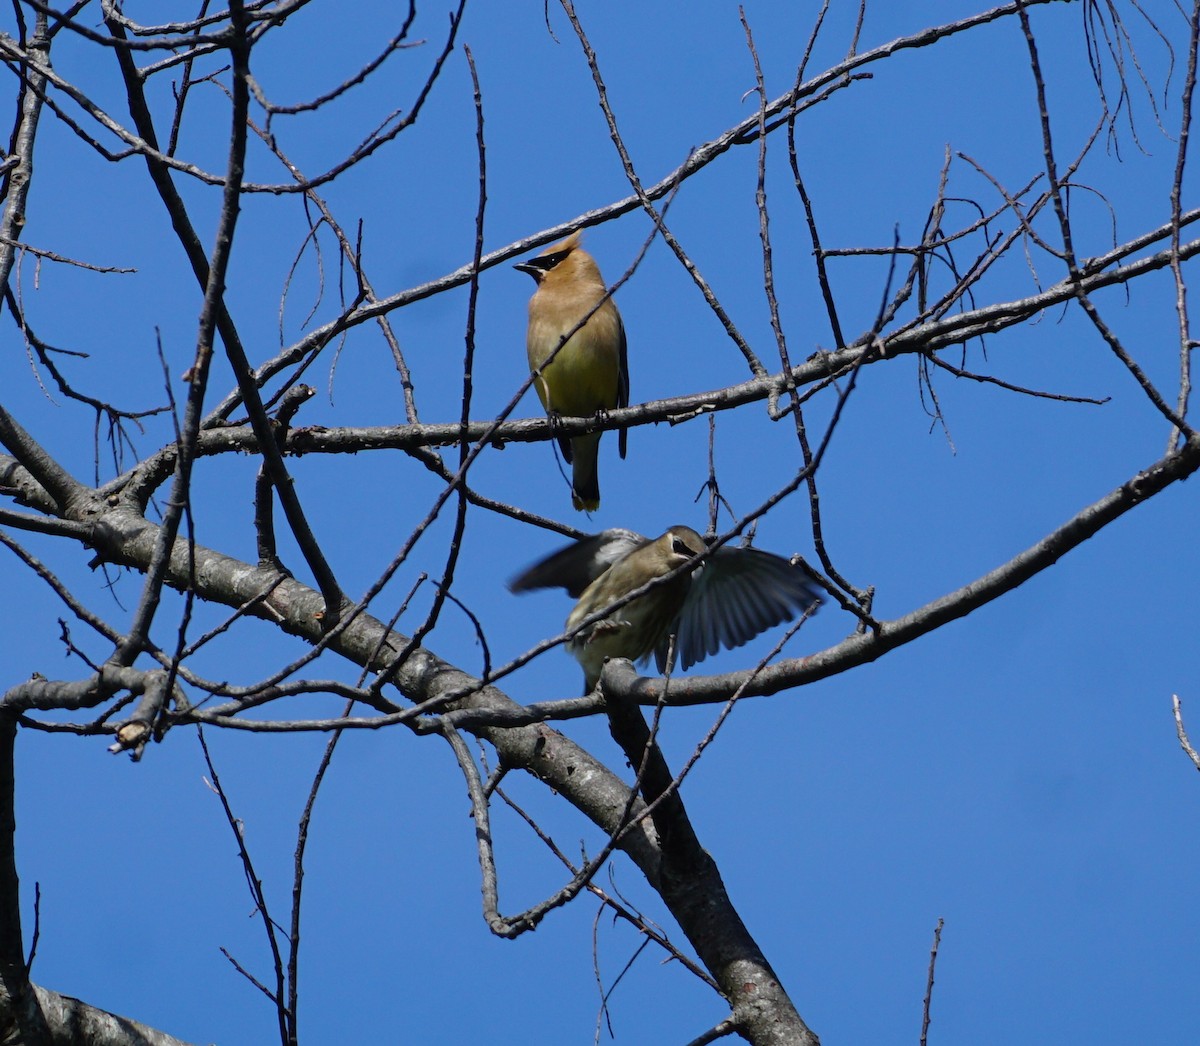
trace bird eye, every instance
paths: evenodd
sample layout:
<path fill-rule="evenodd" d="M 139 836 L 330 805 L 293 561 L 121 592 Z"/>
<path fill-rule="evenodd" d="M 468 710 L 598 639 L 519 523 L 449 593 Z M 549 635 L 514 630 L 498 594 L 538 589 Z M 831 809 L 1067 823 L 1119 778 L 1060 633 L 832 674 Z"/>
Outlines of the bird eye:
<path fill-rule="evenodd" d="M 534 259 L 534 263 L 540 268 L 547 271 L 557 266 L 570 254 L 572 249 L 567 249 L 546 255 L 540 256 Z"/>
<path fill-rule="evenodd" d="M 681 538 L 673 538 L 672 549 L 675 554 L 682 556 L 690 557 L 695 554 L 686 544 Z"/>

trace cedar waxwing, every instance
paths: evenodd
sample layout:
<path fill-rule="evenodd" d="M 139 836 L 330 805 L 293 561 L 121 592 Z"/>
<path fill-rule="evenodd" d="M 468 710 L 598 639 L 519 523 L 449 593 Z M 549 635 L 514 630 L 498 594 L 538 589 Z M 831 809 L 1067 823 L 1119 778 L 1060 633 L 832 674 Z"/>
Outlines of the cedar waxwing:
<path fill-rule="evenodd" d="M 660 672 L 666 670 L 670 636 L 674 633 L 683 671 L 723 646 L 732 649 L 823 599 L 815 586 L 801 570 L 783 557 L 752 548 L 722 546 L 701 564 L 619 607 L 581 631 L 566 645 L 585 670 L 585 694 L 595 687 L 607 657 L 621 657 L 644 662 L 653 651 Z M 674 526 L 657 539 L 648 539 L 629 530 L 611 529 L 578 541 L 536 563 L 508 584 L 513 592 L 560 586 L 579 600 L 565 623 L 568 632 L 589 616 L 650 581 L 666 575 L 707 549 L 704 539 L 688 526 Z"/>
<path fill-rule="evenodd" d="M 579 247 L 581 232 L 577 231 L 533 259 L 514 267 L 533 276 L 538 286 L 528 305 L 527 357 L 539 398 L 549 416 L 591 417 L 600 411 L 629 405 L 629 390 L 626 339 L 620 315 L 608 292 L 594 259 Z M 600 505 L 597 465 L 600 432 L 558 441 L 566 461 L 573 464 L 572 501 L 575 510 L 595 511 Z M 619 454 L 625 458 L 627 431 L 619 430 Z M 578 326 L 591 313 L 585 325 Z M 566 343 L 558 348 L 569 333 Z"/>

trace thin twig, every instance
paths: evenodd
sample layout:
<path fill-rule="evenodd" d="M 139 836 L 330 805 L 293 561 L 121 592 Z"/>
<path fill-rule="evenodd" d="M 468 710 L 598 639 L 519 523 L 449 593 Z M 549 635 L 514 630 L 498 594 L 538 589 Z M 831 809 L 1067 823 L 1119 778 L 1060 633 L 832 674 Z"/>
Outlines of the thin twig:
<path fill-rule="evenodd" d="M 1181 746 L 1199 772 L 1200 770 L 1200 755 L 1190 742 L 1183 723 L 1181 705 L 1178 695 L 1172 696 L 1174 718 L 1176 725 L 1177 735 Z"/>
<path fill-rule="evenodd" d="M 944 921 L 939 917 L 934 934 L 928 967 L 926 991 L 924 996 L 920 1046 L 927 1046 L 927 1035 L 931 1019 L 931 1003 L 934 980 L 935 967 Z"/>

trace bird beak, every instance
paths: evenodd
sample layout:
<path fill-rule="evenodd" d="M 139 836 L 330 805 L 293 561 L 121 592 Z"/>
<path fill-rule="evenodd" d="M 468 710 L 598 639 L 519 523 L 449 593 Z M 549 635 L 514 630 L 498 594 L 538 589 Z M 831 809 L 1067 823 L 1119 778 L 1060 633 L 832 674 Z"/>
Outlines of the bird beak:
<path fill-rule="evenodd" d="M 543 274 L 542 270 L 537 266 L 530 262 L 517 263 L 513 266 L 516 270 L 527 273 L 532 276 L 535 280 L 539 280 Z"/>

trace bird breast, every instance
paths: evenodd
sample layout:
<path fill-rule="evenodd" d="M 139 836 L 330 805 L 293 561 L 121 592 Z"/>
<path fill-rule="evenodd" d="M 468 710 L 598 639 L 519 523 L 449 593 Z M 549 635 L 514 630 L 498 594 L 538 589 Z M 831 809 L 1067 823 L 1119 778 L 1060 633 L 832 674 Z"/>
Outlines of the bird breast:
<path fill-rule="evenodd" d="M 604 302 L 581 329 L 577 330 L 547 366 L 546 361 L 564 336 L 571 331 L 604 294 L 602 290 L 581 308 L 578 301 L 556 305 L 552 298 L 531 307 L 527 341 L 528 360 L 532 371 L 542 370 L 537 391 L 546 409 L 566 416 L 591 416 L 599 405 L 615 407 L 619 382 L 620 358 L 614 347 L 620 343 L 619 316 L 611 300 Z"/>
<path fill-rule="evenodd" d="M 686 575 L 658 587 L 614 610 L 578 634 L 569 644 L 569 649 L 589 673 L 598 674 L 606 658 L 617 657 L 639 661 L 649 656 L 667 633 L 683 601 L 691 579 Z M 565 624 L 569 631 L 594 613 L 649 580 L 653 575 L 629 579 L 609 575 L 622 573 L 619 565 L 592 583 L 585 591 Z"/>

